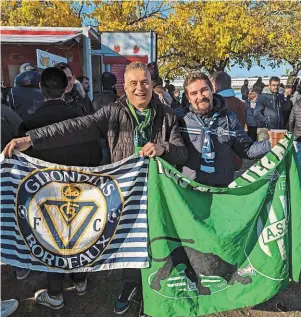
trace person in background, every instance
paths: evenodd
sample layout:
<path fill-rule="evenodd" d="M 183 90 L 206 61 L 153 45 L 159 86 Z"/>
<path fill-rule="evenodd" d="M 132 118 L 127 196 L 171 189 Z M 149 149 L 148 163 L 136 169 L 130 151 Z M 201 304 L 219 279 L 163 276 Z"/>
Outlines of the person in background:
<path fill-rule="evenodd" d="M 81 83 L 85 93 L 88 94 L 90 90 L 90 82 L 89 78 L 85 76 L 80 76 L 82 77 L 78 77 L 77 80 Z"/>
<path fill-rule="evenodd" d="M 165 85 L 164 87 L 167 91 L 168 89 L 169 84 L 170 86 L 170 80 L 169 79 L 165 79 L 164 81 Z"/>
<path fill-rule="evenodd" d="M 188 100 L 186 95 L 184 91 L 182 94 L 181 103 L 182 108 L 186 108 L 185 109 L 189 107 L 190 103 L 189 105 L 189 100 Z"/>
<path fill-rule="evenodd" d="M 78 77 L 77 81 L 75 81 L 75 85 L 78 83 L 76 82 L 80 83 L 84 91 L 85 97 L 85 104 L 87 104 L 91 115 L 93 112 L 93 108 L 92 103 L 90 99 L 88 94 L 90 90 L 90 81 L 88 77 L 82 76 L 83 77 Z M 80 90 L 80 86 L 78 89 Z"/>
<path fill-rule="evenodd" d="M 40 80 L 40 74 L 33 65 L 29 63 L 26 63 L 20 66 L 20 74 L 16 76 L 14 86 L 11 90 L 10 99 L 10 106 L 22 119 L 26 116 L 31 115 L 39 108 L 43 101 L 43 95 L 39 86 Z"/>
<path fill-rule="evenodd" d="M 262 93 L 262 92 L 265 87 L 265 85 L 262 81 L 262 77 L 258 77 L 258 78 L 257 80 L 253 86 L 253 88 L 255 88 L 259 89 L 260 93 Z"/>
<path fill-rule="evenodd" d="M 103 74 L 102 72 L 101 80 L 103 91 L 104 92 L 109 91 L 113 91 L 116 95 L 118 98 L 116 87 L 117 82 L 117 78 L 116 75 L 110 72 L 104 72 Z"/>
<path fill-rule="evenodd" d="M 19 135 L 19 130 L 21 123 L 22 125 L 22 120 L 18 114 L 14 111 L 5 105 L 1 103 L 1 152 L 7 144 L 14 138 L 18 137 Z"/>
<path fill-rule="evenodd" d="M 175 89 L 174 94 L 175 99 L 176 99 L 179 106 L 180 107 L 181 106 L 181 102 L 180 91 L 179 89 Z"/>
<path fill-rule="evenodd" d="M 118 98 L 116 94 L 112 91 L 104 91 L 98 94 L 97 94 L 93 100 L 92 104 L 94 111 L 95 112 L 99 110 L 104 106 L 108 105 L 115 102 Z"/>
<path fill-rule="evenodd" d="M 73 72 L 70 66 L 67 63 L 61 62 L 53 66 L 64 71 L 68 79 L 68 86 L 65 95 L 65 102 L 69 107 L 77 112 L 80 117 L 85 115 L 92 114 L 93 110 L 91 100 L 87 97 L 83 87 L 80 82 L 75 79 Z"/>
<path fill-rule="evenodd" d="M 93 107 L 93 108 L 95 112 L 99 110 L 103 107 L 113 103 L 118 99 L 117 95 L 112 91 L 104 91 L 98 94 L 97 94 L 92 103 Z M 109 164 L 111 163 L 109 147 L 105 139 L 101 137 L 100 142 L 100 143 L 102 151 L 102 160 L 100 164 L 100 165 L 104 165 Z"/>
<path fill-rule="evenodd" d="M 287 129 L 288 129 L 289 122 L 289 118 L 293 105 L 293 103 L 291 99 L 292 97 L 292 91 L 293 93 L 292 86 L 290 85 L 286 85 L 284 89 L 283 100 L 284 98 L 284 128 Z"/>
<path fill-rule="evenodd" d="M 292 86 L 293 90 L 293 93 L 296 91 L 297 87 L 298 86 L 300 82 L 300 78 L 296 77 L 298 78 L 295 78 L 295 79 Z"/>
<path fill-rule="evenodd" d="M 244 102 L 239 99 L 235 96 L 235 91 L 231 87 L 231 77 L 225 72 L 220 71 L 215 74 L 211 79 L 212 84 L 215 92 L 216 93 L 224 98 L 227 105 L 228 109 L 236 114 L 237 118 L 241 125 L 244 130 L 246 122 L 246 115 Z M 238 155 L 233 152 L 233 159 L 236 172 L 242 168 L 243 161 Z"/>
<path fill-rule="evenodd" d="M 284 96 L 279 94 L 280 81 L 280 77 L 271 77 L 269 80 L 269 89 L 267 93 L 262 93 L 257 102 L 256 109 L 255 107 L 254 115 L 257 121 L 258 128 L 273 129 L 284 129 L 287 123 L 288 114 L 290 113 L 290 103 L 284 99 Z"/>
<path fill-rule="evenodd" d="M 188 159 L 184 165 L 179 167 L 184 175 L 202 184 L 217 187 L 226 187 L 233 181 L 235 168 L 232 157 L 233 151 L 241 158 L 255 159 L 263 157 L 271 149 L 271 145 L 268 140 L 263 142 L 253 142 L 244 131 L 236 115 L 228 110 L 226 102 L 224 98 L 218 94 L 214 94 L 212 84 L 206 74 L 202 73 L 191 73 L 186 78 L 184 82 L 184 89 L 190 102 L 190 106 L 185 115 L 180 118 L 180 127 L 183 134 L 184 142 L 188 149 L 189 155 Z"/>
<path fill-rule="evenodd" d="M 175 93 L 176 89 L 174 85 L 170 84 L 167 86 L 167 90 L 172 99 L 171 108 L 175 109 L 181 106 L 180 105 L 180 104 L 178 100 L 175 95 Z"/>
<path fill-rule="evenodd" d="M 170 107 L 171 107 L 173 100 L 169 93 L 163 88 L 163 81 L 161 77 L 160 77 L 156 80 L 152 81 L 153 85 L 153 90 L 158 97 L 161 103 Z"/>
<path fill-rule="evenodd" d="M 41 75 L 41 87 L 45 100 L 41 107 L 36 111 L 34 115 L 24 120 L 22 128 L 25 132 L 59 122 L 64 120 L 78 117 L 78 113 L 67 105 L 64 100 L 64 95 L 68 88 L 68 80 L 64 71 L 55 67 L 45 68 Z M 101 149 L 99 144 L 96 140 L 88 142 L 81 142 L 78 144 L 48 149 L 38 150 L 31 148 L 25 153 L 39 159 L 58 164 L 70 166 L 99 166 L 101 159 Z M 51 272 L 47 273 L 47 288 L 36 292 L 35 297 L 37 303 L 54 309 L 58 309 L 62 308 L 64 304 L 62 291 L 64 274 Z M 87 287 L 87 273 L 72 273 L 70 276 L 76 289 L 78 295 L 85 295 Z"/>
<path fill-rule="evenodd" d="M 295 90 L 291 99 L 293 105 L 300 100 L 301 100 L 301 83 L 296 86 L 296 90 Z"/>
<path fill-rule="evenodd" d="M 241 88 L 242 100 L 246 101 L 247 99 L 248 101 L 249 92 L 248 83 L 249 83 L 247 79 L 245 79 L 244 82 L 243 86 Z"/>
<path fill-rule="evenodd" d="M 292 98 L 293 94 L 293 87 L 290 85 L 286 85 L 285 88 L 284 93 L 284 97 L 288 100 L 290 100 Z"/>
<path fill-rule="evenodd" d="M 257 139 L 257 123 L 256 119 L 254 115 L 254 112 L 256 105 L 260 92 L 258 88 L 254 88 L 250 90 L 248 98 L 245 103 L 246 115 L 246 121 L 248 132 L 248 136 L 255 142 Z"/>
<path fill-rule="evenodd" d="M 21 65 L 20 68 L 20 73 L 23 73 L 29 71 L 37 71 L 36 67 L 31 63 L 25 63 Z"/>
<path fill-rule="evenodd" d="M 285 90 L 285 87 L 283 83 L 280 83 L 279 88 L 278 94 L 279 93 L 281 95 L 283 95 Z"/>
<path fill-rule="evenodd" d="M 289 119 L 289 131 L 290 131 L 294 134 L 295 140 L 295 146 L 297 154 L 298 162 L 301 169 L 301 99 L 299 99 L 294 105 L 291 112 Z"/>
<path fill-rule="evenodd" d="M 22 120 L 16 112 L 1 103 L 1 152 L 4 148 L 12 139 L 22 135 L 22 132 L 20 132 L 20 129 L 22 125 Z M 26 278 L 27 278 L 30 273 L 30 270 L 21 268 L 15 267 L 15 271 L 16 277 L 18 280 L 22 280 Z"/>
<path fill-rule="evenodd" d="M 243 102 L 239 99 L 236 97 L 234 89 L 231 88 L 232 82 L 231 77 L 225 72 L 220 71 L 215 74 L 211 79 L 211 81 L 213 86 L 214 92 L 226 99 L 225 100 L 229 110 L 235 113 L 239 121 L 243 128 L 244 128 L 246 121 L 245 107 Z"/>
<path fill-rule="evenodd" d="M 9 97 L 10 93 L 10 88 L 8 88 L 4 86 L 2 86 L 1 89 L 1 104 L 6 105 L 4 106 L 10 107 L 10 101 L 9 103 L 10 95 Z"/>

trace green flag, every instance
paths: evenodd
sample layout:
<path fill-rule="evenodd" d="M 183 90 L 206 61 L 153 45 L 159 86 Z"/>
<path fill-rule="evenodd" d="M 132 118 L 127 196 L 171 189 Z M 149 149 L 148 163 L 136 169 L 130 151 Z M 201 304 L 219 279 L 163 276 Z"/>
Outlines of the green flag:
<path fill-rule="evenodd" d="M 182 316 L 199 316 L 253 305 L 266 301 L 287 286 L 290 278 L 298 282 L 301 266 L 301 180 L 292 143 L 294 139 L 290 136 L 285 136 L 267 155 L 226 188 L 214 188 L 201 185 L 187 179 L 169 164 L 160 159 L 152 160 L 149 171 L 148 190 L 149 253 L 150 261 L 150 268 L 142 270 L 144 307 L 144 313 L 157 317 Z"/>

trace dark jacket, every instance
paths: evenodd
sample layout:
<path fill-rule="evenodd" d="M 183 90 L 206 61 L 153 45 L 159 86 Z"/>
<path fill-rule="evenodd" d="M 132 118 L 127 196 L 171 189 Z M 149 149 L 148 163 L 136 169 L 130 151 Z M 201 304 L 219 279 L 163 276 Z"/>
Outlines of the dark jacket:
<path fill-rule="evenodd" d="M 11 90 L 11 99 L 10 103 L 12 109 L 16 111 L 19 116 L 23 119 L 27 116 L 33 114 L 40 106 L 43 103 L 44 99 L 41 89 L 39 88 L 40 76 L 39 72 L 33 71 L 27 71 L 18 75 L 15 80 L 15 86 Z"/>
<path fill-rule="evenodd" d="M 258 128 L 279 129 L 283 129 L 286 123 L 283 118 L 287 117 L 286 115 L 287 111 L 290 111 L 290 107 L 287 102 L 282 95 L 270 93 L 264 93 L 260 95 L 255 109 L 254 114 L 258 124 Z"/>
<path fill-rule="evenodd" d="M 257 121 L 254 115 L 255 108 L 251 108 L 251 102 L 250 100 L 246 100 L 245 103 L 246 119 L 246 123 L 248 127 L 257 127 Z"/>
<path fill-rule="evenodd" d="M 19 136 L 19 128 L 22 122 L 22 119 L 16 114 L 17 113 L 5 105 L 1 104 L 1 152 L 7 144 L 8 143 L 14 138 Z"/>
<path fill-rule="evenodd" d="M 244 84 L 241 88 L 242 100 L 247 100 L 248 98 L 249 90 L 248 85 Z"/>
<path fill-rule="evenodd" d="M 295 137 L 298 142 L 301 142 L 301 99 L 299 102 L 295 103 L 295 104 L 292 109 L 289 119 L 289 131 L 293 132 L 293 133 Z"/>
<path fill-rule="evenodd" d="M 233 112 L 229 112 L 226 105 L 223 97 L 214 94 L 213 111 L 206 117 L 212 117 L 215 112 L 219 112 L 219 116 L 213 124 L 211 128 L 211 134 L 215 155 L 215 173 L 206 173 L 200 170 L 201 160 L 201 153 L 204 140 L 204 133 L 202 128 L 195 118 L 195 114 L 191 111 L 187 110 L 186 114 L 180 121 L 180 127 L 182 128 L 184 141 L 189 151 L 189 156 L 186 164 L 181 168 L 184 175 L 195 180 L 201 184 L 218 187 L 226 187 L 234 180 L 234 166 L 232 150 L 241 158 L 255 159 L 263 157 L 271 148 L 269 141 L 257 142 L 253 142 L 244 131 L 236 116 Z M 235 135 L 229 136 L 229 132 L 234 132 Z M 185 132 L 188 128 L 190 132 Z"/>
<path fill-rule="evenodd" d="M 26 152 L 29 156 L 35 157 L 50 162 L 64 165 L 85 166 L 99 166 L 101 159 L 101 148 L 97 141 L 88 141 L 90 142 L 80 141 L 74 145 L 70 145 L 62 147 L 58 146 L 59 142 L 55 141 L 53 148 L 45 148 L 41 150 L 35 149 L 31 149 Z M 77 118 L 78 114 L 75 110 L 71 109 L 65 104 L 63 100 L 50 100 L 43 103 L 39 109 L 37 109 L 34 115 L 25 118 L 21 129 L 26 132 L 34 129 L 41 128 L 54 123 L 73 118 Z"/>
<path fill-rule="evenodd" d="M 243 102 L 235 96 L 235 91 L 231 88 L 230 88 L 219 91 L 217 94 L 222 96 L 224 99 L 226 103 L 228 110 L 235 113 L 237 117 L 238 120 L 243 128 L 245 127 L 246 121 L 246 115 L 244 102 Z M 233 157 L 235 169 L 237 171 L 241 169 L 243 162 L 243 161 L 239 156 L 234 153 L 233 152 Z"/>
<path fill-rule="evenodd" d="M 49 126 L 32 131 L 29 133 L 35 150 L 49 148 L 50 149 L 57 146 L 64 147 L 68 145 L 102 138 L 106 139 L 109 147 L 112 162 L 116 162 L 129 156 L 135 152 L 133 139 L 134 125 L 134 121 L 127 104 L 125 95 L 114 103 L 103 107 L 93 115 L 87 116 L 65 121 Z M 188 156 L 187 150 L 183 142 L 179 127 L 177 118 L 170 108 L 163 105 L 159 102 L 152 98 L 150 105 L 154 109 L 155 113 L 154 119 L 152 127 L 151 142 L 161 145 L 162 153 L 161 157 L 172 164 L 184 164 Z"/>
<path fill-rule="evenodd" d="M 68 106 L 69 107 L 74 110 L 81 116 L 89 115 L 90 114 L 94 113 L 91 100 L 90 99 L 84 91 L 82 86 L 80 82 L 79 81 L 75 81 L 74 87 L 70 93 L 65 94 L 65 101 Z"/>

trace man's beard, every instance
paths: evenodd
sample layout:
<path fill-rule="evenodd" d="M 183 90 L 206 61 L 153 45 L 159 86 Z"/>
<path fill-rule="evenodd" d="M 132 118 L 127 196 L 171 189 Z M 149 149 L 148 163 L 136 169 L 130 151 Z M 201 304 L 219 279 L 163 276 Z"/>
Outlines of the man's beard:
<path fill-rule="evenodd" d="M 205 102 L 207 103 L 207 107 L 202 109 L 197 108 L 193 108 L 194 112 L 199 115 L 205 115 L 209 113 L 211 111 L 212 107 L 210 103 L 210 99 L 206 97 L 203 97 L 203 98 L 197 101 L 196 106 L 200 103 L 205 103 Z"/>

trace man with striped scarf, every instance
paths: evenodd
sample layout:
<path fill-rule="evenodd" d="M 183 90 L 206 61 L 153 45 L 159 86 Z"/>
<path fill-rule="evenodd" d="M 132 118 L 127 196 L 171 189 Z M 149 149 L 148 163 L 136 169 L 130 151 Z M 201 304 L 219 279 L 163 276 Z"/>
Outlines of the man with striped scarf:
<path fill-rule="evenodd" d="M 185 110 L 177 113 L 180 118 L 180 126 L 185 144 L 189 151 L 189 157 L 184 166 L 180 167 L 184 175 L 204 185 L 219 187 L 225 187 L 233 181 L 235 169 L 232 153 L 232 149 L 240 158 L 258 159 L 264 156 L 271 148 L 269 140 L 261 142 L 253 142 L 244 131 L 235 114 L 228 110 L 225 100 L 222 96 L 213 93 L 213 87 L 207 75 L 203 73 L 193 73 L 188 75 L 184 82 L 184 87 L 186 96 L 190 104 Z"/>

